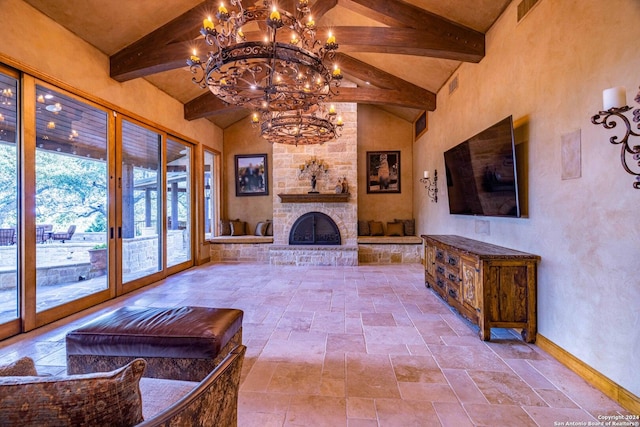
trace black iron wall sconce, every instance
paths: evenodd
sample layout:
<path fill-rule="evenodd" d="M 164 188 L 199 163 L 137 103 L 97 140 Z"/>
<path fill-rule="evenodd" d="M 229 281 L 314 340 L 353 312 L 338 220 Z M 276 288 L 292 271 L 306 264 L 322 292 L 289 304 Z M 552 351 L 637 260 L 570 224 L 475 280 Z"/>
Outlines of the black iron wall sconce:
<path fill-rule="evenodd" d="M 437 184 L 438 177 L 437 172 L 437 168 L 434 172 L 433 179 L 429 178 L 429 171 L 424 171 L 423 177 L 419 181 L 425 185 L 425 189 L 427 190 L 427 194 L 431 201 L 437 203 L 438 198 L 437 195 L 438 191 Z"/>
<path fill-rule="evenodd" d="M 621 153 L 621 162 L 625 171 L 635 177 L 635 181 L 632 186 L 636 189 L 640 189 L 640 145 L 631 146 L 628 139 L 632 136 L 639 137 L 640 133 L 633 132 L 629 118 L 623 114 L 633 108 L 626 105 L 626 90 L 622 87 L 615 87 L 603 91 L 603 110 L 593 116 L 591 120 L 594 125 L 602 124 L 605 129 L 614 129 L 619 121 L 626 127 L 624 135 L 619 139 L 620 134 L 612 136 L 609 140 L 613 145 L 622 144 Z M 633 122 L 640 122 L 640 109 L 633 110 Z M 629 156 L 636 162 L 635 171 L 628 165 L 627 161 Z M 640 91 L 634 100 L 640 104 Z M 640 130 L 640 124 L 636 127 Z"/>

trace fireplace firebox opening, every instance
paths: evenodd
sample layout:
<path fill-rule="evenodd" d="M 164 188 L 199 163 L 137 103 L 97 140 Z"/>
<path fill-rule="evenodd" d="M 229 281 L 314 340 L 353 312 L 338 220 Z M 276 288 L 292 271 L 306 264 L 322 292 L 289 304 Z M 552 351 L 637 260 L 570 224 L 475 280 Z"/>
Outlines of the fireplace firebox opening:
<path fill-rule="evenodd" d="M 326 214 L 319 212 L 307 212 L 296 220 L 291 229 L 289 236 L 289 245 L 341 245 L 341 236 L 337 224 Z"/>

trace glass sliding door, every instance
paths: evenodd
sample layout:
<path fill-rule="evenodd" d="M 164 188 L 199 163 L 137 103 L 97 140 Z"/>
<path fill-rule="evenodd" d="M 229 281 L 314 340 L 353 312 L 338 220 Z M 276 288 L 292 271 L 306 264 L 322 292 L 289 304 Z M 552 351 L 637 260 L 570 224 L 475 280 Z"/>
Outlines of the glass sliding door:
<path fill-rule="evenodd" d="M 163 232 L 163 179 L 161 158 L 162 134 L 126 119 L 121 119 L 121 156 L 119 180 L 118 186 L 121 193 L 120 203 L 121 217 L 121 226 L 117 232 L 121 242 L 120 254 L 121 270 L 120 279 L 123 284 L 163 271 Z"/>
<path fill-rule="evenodd" d="M 166 199 L 167 209 L 166 233 L 167 251 L 167 267 L 190 261 L 192 257 L 192 223 L 191 158 L 191 147 L 173 139 L 169 138 L 166 145 L 166 175 L 167 195 Z"/>
<path fill-rule="evenodd" d="M 18 76 L 0 67 L 0 325 L 17 320 L 20 316 L 20 294 L 18 284 L 18 223 L 18 139 L 19 135 L 18 116 Z M 0 338 L 15 332 L 7 330 L 7 334 L 0 333 Z"/>
<path fill-rule="evenodd" d="M 35 216 L 27 220 L 35 222 L 35 248 L 25 248 L 30 251 L 35 249 L 36 269 L 36 312 L 41 312 L 105 290 L 109 289 L 107 252 L 108 208 L 108 112 L 48 86 L 36 85 L 35 92 Z"/>

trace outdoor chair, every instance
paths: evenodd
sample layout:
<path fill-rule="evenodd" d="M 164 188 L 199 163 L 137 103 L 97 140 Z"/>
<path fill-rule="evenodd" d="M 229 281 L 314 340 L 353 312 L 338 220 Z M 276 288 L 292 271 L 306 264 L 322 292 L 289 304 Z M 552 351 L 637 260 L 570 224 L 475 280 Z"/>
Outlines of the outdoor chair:
<path fill-rule="evenodd" d="M 4 228 L 0 229 L 0 246 L 6 246 L 13 245 L 15 242 L 15 229 L 11 228 Z"/>
<path fill-rule="evenodd" d="M 66 232 L 54 232 L 51 236 L 53 240 L 61 240 L 63 244 L 67 240 L 71 240 L 72 237 L 75 232 L 76 228 L 76 226 L 75 225 L 71 225 Z"/>
<path fill-rule="evenodd" d="M 44 243 L 45 241 L 44 227 L 38 227 L 37 225 L 36 230 L 36 243 Z"/>

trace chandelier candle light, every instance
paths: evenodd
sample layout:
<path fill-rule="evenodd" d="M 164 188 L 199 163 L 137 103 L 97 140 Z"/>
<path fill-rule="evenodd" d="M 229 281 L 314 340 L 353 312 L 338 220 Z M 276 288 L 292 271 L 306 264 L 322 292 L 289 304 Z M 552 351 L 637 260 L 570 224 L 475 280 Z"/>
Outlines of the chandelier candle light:
<path fill-rule="evenodd" d="M 311 185 L 312 189 L 307 193 L 312 194 L 320 193 L 316 190 L 317 183 L 317 177 L 322 175 L 322 174 L 326 175 L 328 171 L 328 165 L 321 160 L 317 160 L 317 158 L 313 157 L 300 166 L 299 179 L 311 179 Z"/>
<path fill-rule="evenodd" d="M 280 9 L 272 0 L 264 0 L 244 9 L 241 0 L 230 0 L 229 10 L 222 2 L 215 15 L 215 21 L 209 17 L 204 19 L 201 32 L 207 44 L 214 48 L 203 59 L 194 51 L 187 61 L 191 71 L 195 75 L 192 80 L 203 88 L 207 88 L 225 103 L 245 107 L 255 112 L 251 117 L 251 123 L 259 126 L 262 136 L 271 142 L 295 144 L 313 144 L 325 142 L 338 136 L 336 132 L 340 120 L 321 104 L 333 96 L 343 76 L 337 64 L 332 67 L 325 65 L 334 59 L 338 46 L 335 35 L 329 33 L 325 43 L 316 39 L 315 21 L 310 15 L 309 0 L 297 0 L 295 13 Z"/>

